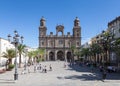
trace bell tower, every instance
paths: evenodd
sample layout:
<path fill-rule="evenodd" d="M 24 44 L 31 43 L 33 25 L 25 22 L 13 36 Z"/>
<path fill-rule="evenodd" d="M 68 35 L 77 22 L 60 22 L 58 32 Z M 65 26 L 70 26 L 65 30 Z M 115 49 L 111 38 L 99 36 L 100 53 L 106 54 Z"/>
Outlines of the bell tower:
<path fill-rule="evenodd" d="M 74 42 L 73 40 L 73 45 L 77 46 L 75 47 L 80 47 L 81 45 L 81 31 L 80 22 L 77 16 L 74 21 L 73 34 L 73 38 Z"/>
<path fill-rule="evenodd" d="M 73 33 L 73 37 L 80 37 L 81 35 L 81 31 L 80 22 L 77 16 L 76 19 L 74 21 Z"/>
<path fill-rule="evenodd" d="M 46 36 L 47 28 L 45 24 L 45 20 L 43 16 L 40 21 L 39 32 L 39 37 L 43 37 Z"/>
<path fill-rule="evenodd" d="M 45 24 L 45 20 L 43 16 L 40 20 L 39 33 L 39 47 L 45 47 L 47 45 L 46 41 L 45 37 L 46 39 L 47 28 Z"/>

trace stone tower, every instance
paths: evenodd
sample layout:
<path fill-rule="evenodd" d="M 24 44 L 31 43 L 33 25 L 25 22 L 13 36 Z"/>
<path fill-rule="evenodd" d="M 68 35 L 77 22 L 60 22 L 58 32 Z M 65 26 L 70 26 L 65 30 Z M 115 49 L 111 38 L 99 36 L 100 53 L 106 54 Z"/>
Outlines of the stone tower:
<path fill-rule="evenodd" d="M 81 32 L 80 22 L 77 16 L 76 19 L 74 21 L 73 34 L 74 43 L 72 44 L 76 45 L 81 45 Z M 76 43 L 77 43 L 78 44 L 76 44 Z M 79 43 L 80 43 L 80 44 L 79 44 Z"/>
<path fill-rule="evenodd" d="M 40 39 L 39 41 L 39 46 L 41 46 L 42 43 L 43 46 L 47 45 L 45 43 L 46 40 L 43 38 L 46 37 L 46 33 L 47 33 L 47 28 L 45 24 L 45 20 L 43 16 L 40 21 L 40 26 L 39 26 L 39 39 Z M 40 41 L 41 40 L 41 42 Z M 40 39 L 41 38 L 41 39 Z"/>

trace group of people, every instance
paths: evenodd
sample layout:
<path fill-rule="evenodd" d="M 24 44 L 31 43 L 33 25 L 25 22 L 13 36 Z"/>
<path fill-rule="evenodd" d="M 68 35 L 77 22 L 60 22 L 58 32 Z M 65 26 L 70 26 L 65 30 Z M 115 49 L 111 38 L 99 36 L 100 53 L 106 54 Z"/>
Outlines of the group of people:
<path fill-rule="evenodd" d="M 37 71 L 44 73 L 47 73 L 47 71 L 52 71 L 52 67 L 50 63 L 49 68 L 45 65 L 39 64 L 34 64 L 34 69 L 33 67 L 34 72 L 38 72 Z M 27 70 L 29 74 L 31 72 L 30 67 L 30 65 L 27 65 L 27 69 L 25 68 L 23 69 L 21 74 L 26 74 Z"/>
<path fill-rule="evenodd" d="M 38 71 L 37 70 L 42 72 L 43 73 L 47 73 L 47 69 L 48 70 L 46 65 L 36 64 L 38 65 L 34 65 L 34 72 Z M 52 71 L 52 67 L 50 63 L 49 67 L 49 71 Z"/>

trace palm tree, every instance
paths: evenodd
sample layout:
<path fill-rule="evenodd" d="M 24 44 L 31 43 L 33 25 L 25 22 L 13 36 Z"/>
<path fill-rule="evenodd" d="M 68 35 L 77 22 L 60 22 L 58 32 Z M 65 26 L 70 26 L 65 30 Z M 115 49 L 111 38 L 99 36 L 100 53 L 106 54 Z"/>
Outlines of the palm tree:
<path fill-rule="evenodd" d="M 9 63 L 8 62 L 8 66 L 10 64 L 12 64 L 12 57 L 13 59 L 16 55 L 15 50 L 13 49 L 7 49 L 6 52 L 3 52 L 3 57 L 7 58 Z"/>
<path fill-rule="evenodd" d="M 32 63 L 31 60 L 33 56 L 33 51 L 29 51 L 31 52 L 28 52 L 28 58 L 29 56 L 28 62 L 31 64 Z"/>
<path fill-rule="evenodd" d="M 42 60 L 43 60 L 44 52 L 45 54 L 45 49 L 38 49 L 40 48 L 36 49 L 38 50 L 32 51 L 28 54 L 32 54 L 28 57 L 32 56 L 35 64 L 36 60 L 38 62 Z"/>
<path fill-rule="evenodd" d="M 24 50 L 26 46 L 21 44 L 19 46 L 18 44 L 17 50 L 18 48 L 19 60 L 19 67 L 21 67 L 21 56 L 23 52 L 24 54 Z"/>
<path fill-rule="evenodd" d="M 45 49 L 38 49 L 38 54 L 40 58 L 41 56 L 42 60 L 45 52 Z"/>

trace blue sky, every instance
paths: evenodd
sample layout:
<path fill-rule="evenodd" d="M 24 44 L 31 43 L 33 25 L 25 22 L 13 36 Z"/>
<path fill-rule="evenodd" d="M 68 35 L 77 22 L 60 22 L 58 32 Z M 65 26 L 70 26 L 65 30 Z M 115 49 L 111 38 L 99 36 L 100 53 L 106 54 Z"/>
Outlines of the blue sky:
<path fill-rule="evenodd" d="M 81 35 L 82 39 L 82 43 L 93 37 L 99 33 L 103 30 L 105 30 L 107 27 L 108 22 L 109 22 L 114 19 L 118 16 L 120 16 L 120 0 L 0 0 L 0 37 L 7 39 L 7 35 L 9 34 L 14 35 L 13 31 L 16 30 L 20 33 L 19 34 L 24 36 L 24 44 L 25 44 L 32 47 L 38 47 L 38 35 L 39 33 L 38 28 L 40 24 L 40 19 L 43 15 L 45 17 L 46 21 L 47 30 L 47 34 L 51 33 L 52 31 L 55 35 L 56 33 L 56 26 L 57 24 L 61 24 L 64 25 L 65 29 L 64 28 L 65 35 L 68 31 L 69 32 L 72 34 L 73 24 L 73 22 L 76 16 L 79 17 L 80 21 L 80 24 L 82 28 Z"/>

